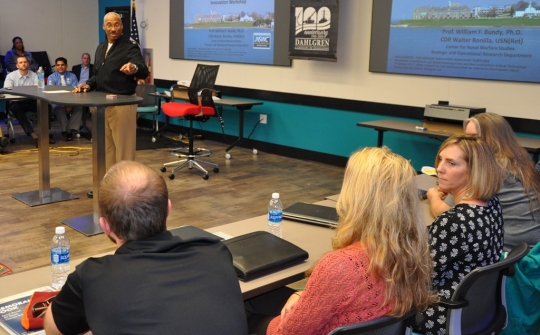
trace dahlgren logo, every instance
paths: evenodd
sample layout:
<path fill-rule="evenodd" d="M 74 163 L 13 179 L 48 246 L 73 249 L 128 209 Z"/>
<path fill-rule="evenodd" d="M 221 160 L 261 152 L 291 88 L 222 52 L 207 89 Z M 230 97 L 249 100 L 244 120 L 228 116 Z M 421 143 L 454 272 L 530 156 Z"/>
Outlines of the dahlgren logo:
<path fill-rule="evenodd" d="M 254 33 L 253 36 L 253 48 L 256 49 L 270 49 L 271 43 L 271 34 L 269 33 Z"/>

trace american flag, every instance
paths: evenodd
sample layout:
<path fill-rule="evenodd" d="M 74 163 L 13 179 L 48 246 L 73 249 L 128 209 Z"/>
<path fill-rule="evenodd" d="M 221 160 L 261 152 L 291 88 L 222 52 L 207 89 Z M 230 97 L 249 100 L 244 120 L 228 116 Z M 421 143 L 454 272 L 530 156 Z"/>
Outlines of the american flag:
<path fill-rule="evenodd" d="M 138 26 L 136 16 L 136 9 L 135 0 L 132 0 L 131 22 L 131 28 L 130 39 L 134 41 L 140 46 L 140 41 L 138 31 Z"/>

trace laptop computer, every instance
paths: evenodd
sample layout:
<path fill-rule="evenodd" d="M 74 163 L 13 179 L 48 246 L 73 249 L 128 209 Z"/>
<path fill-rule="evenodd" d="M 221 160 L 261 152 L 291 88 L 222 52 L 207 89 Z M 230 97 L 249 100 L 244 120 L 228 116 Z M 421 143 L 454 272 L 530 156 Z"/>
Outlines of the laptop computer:
<path fill-rule="evenodd" d="M 337 225 L 339 218 L 335 208 L 326 206 L 302 202 L 297 202 L 283 209 L 283 218 L 291 220 L 335 228 Z"/>

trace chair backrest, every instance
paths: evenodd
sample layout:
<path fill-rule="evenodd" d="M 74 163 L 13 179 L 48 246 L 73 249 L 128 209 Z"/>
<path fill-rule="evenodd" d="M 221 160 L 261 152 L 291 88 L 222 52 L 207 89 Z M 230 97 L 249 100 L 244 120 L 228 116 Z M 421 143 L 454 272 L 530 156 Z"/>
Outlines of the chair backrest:
<path fill-rule="evenodd" d="M 507 314 L 505 304 L 504 287 L 505 289 L 505 277 L 509 275 L 513 275 L 513 265 L 522 259 L 529 251 L 529 247 L 526 243 L 522 243 L 517 246 L 508 254 L 506 258 L 494 264 L 477 268 L 467 274 L 456 288 L 456 289 L 450 301 L 468 301 L 468 306 L 464 307 L 461 313 L 456 315 L 455 318 L 460 318 L 461 328 L 457 333 L 470 334 L 490 334 L 493 332 L 497 333 L 503 329 L 506 323 Z M 453 321 L 453 316 L 448 319 L 447 326 L 447 334 L 451 335 L 457 331 L 453 328 L 457 323 Z"/>
<path fill-rule="evenodd" d="M 4 77 L 5 65 L 4 60 L 5 56 L 4 55 L 0 55 L 0 78 L 3 78 Z"/>
<path fill-rule="evenodd" d="M 189 99 L 192 104 L 198 104 L 198 92 L 203 89 L 213 89 L 217 76 L 219 68 L 219 65 L 213 65 L 197 64 L 197 66 L 192 79 L 189 87 L 188 92 Z M 202 106 L 213 106 L 213 102 L 208 101 L 208 96 L 211 101 L 211 93 L 209 96 L 205 94 L 202 99 Z"/>
<path fill-rule="evenodd" d="M 329 335 L 403 335 L 411 332 L 410 324 L 415 315 L 415 311 L 411 311 L 399 318 L 388 316 L 381 317 L 371 320 L 355 324 L 347 325 L 339 327 L 330 332 Z"/>
<path fill-rule="evenodd" d="M 149 95 L 149 94 L 157 92 L 156 91 L 156 86 L 152 84 L 140 84 L 136 86 L 136 95 L 139 97 L 143 98 L 143 100 L 139 105 L 140 107 L 155 106 L 157 107 L 157 98 L 158 97 Z"/>
<path fill-rule="evenodd" d="M 52 68 L 47 51 L 33 51 L 35 52 L 31 52 L 32 56 L 33 59 L 43 68 L 45 76 L 48 77 L 51 73 L 52 75 Z"/>
<path fill-rule="evenodd" d="M 219 65 L 213 65 L 197 64 L 197 66 L 193 76 L 190 84 L 190 88 L 194 89 L 199 90 L 204 88 L 213 89 L 217 76 L 219 68 Z"/>

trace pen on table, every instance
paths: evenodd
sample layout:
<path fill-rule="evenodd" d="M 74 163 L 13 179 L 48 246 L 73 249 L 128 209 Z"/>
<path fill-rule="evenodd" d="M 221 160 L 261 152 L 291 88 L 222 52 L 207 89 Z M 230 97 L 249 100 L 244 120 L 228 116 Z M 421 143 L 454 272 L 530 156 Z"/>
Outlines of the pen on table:
<path fill-rule="evenodd" d="M 425 131 L 428 129 L 426 127 L 416 126 L 416 130 Z"/>

